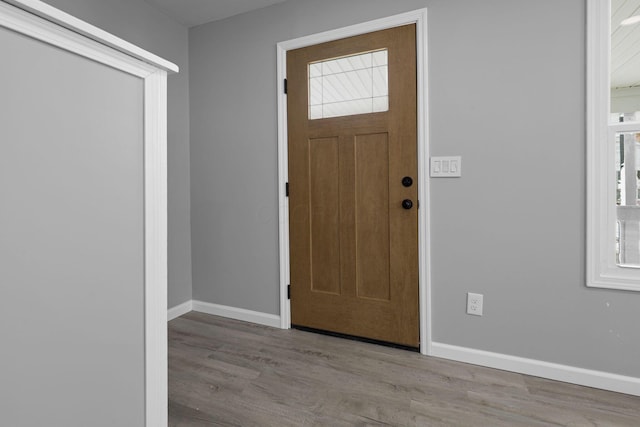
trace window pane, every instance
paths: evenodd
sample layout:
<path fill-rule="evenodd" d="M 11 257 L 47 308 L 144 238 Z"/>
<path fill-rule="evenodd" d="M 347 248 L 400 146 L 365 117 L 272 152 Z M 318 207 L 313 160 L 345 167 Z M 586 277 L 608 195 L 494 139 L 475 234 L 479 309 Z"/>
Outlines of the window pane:
<path fill-rule="evenodd" d="M 621 265 L 640 266 L 640 196 L 639 192 L 640 184 L 640 129 L 639 132 L 622 132 L 616 133 L 615 147 L 616 195 L 616 213 L 617 217 L 616 246 L 617 263 Z"/>
<path fill-rule="evenodd" d="M 379 112 L 388 111 L 389 107 L 388 102 L 388 96 L 383 96 L 385 97 L 377 97 L 373 98 L 373 112 Z"/>
<path fill-rule="evenodd" d="M 640 121 L 640 114 L 635 114 L 640 111 L 640 0 L 611 0 L 611 60 L 610 67 L 611 89 L 611 101 L 610 110 L 612 114 L 611 123 L 619 122 Z"/>
<path fill-rule="evenodd" d="M 388 111 L 388 50 L 379 51 L 369 52 L 309 64 L 309 119 L 317 119 L 378 112 Z"/>

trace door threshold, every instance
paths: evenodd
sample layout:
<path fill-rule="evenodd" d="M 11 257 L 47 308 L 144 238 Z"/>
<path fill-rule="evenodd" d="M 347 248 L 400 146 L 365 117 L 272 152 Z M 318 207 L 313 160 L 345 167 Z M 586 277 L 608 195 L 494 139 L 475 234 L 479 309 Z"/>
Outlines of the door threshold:
<path fill-rule="evenodd" d="M 306 332 L 314 333 L 345 339 L 389 347 L 407 351 L 416 352 L 420 352 L 419 346 L 415 347 L 378 340 L 345 334 L 329 331 L 313 328 L 302 326 L 292 324 L 290 328 L 300 330 Z"/>

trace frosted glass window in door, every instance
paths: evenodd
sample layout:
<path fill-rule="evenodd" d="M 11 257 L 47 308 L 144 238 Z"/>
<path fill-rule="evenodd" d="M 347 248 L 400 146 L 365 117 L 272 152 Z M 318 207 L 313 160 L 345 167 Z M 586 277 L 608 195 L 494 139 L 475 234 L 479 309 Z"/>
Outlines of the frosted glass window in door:
<path fill-rule="evenodd" d="M 389 107 L 388 94 L 388 53 L 385 49 L 338 58 L 310 63 L 308 72 L 309 78 L 309 119 L 318 119 L 352 115 L 388 111 Z"/>

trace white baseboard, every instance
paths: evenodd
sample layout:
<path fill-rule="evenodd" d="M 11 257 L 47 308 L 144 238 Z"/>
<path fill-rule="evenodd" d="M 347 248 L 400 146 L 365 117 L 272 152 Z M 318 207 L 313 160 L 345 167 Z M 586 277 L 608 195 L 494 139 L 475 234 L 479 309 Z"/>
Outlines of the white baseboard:
<path fill-rule="evenodd" d="M 280 328 L 280 316 L 233 307 L 226 306 L 194 300 L 192 302 L 192 307 L 193 311 L 205 313 L 253 323 L 279 328 Z"/>
<path fill-rule="evenodd" d="M 430 356 L 436 357 L 492 368 L 560 381 L 585 386 L 633 395 L 640 396 L 640 378 L 625 376 L 606 372 L 591 370 L 503 354 L 440 343 L 432 342 L 430 348 Z M 168 320 L 174 319 L 191 311 L 195 311 L 277 328 L 281 327 L 280 316 L 195 300 L 190 300 L 168 310 Z"/>
<path fill-rule="evenodd" d="M 478 350 L 434 342 L 431 347 L 431 356 L 503 370 L 565 382 L 633 395 L 640 396 L 640 378 L 626 376 L 599 371 L 591 370 L 536 360 Z"/>
<path fill-rule="evenodd" d="M 187 313 L 193 310 L 193 303 L 191 299 L 179 305 L 173 307 L 169 309 L 167 314 L 168 322 Z"/>

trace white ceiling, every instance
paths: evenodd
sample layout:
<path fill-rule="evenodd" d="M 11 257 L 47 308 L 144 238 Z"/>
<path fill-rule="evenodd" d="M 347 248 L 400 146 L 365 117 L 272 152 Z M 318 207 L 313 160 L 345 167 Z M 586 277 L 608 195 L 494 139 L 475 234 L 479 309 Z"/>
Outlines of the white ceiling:
<path fill-rule="evenodd" d="M 278 3 L 284 2 L 286 0 L 143 0 L 147 3 L 159 8 L 179 22 L 189 27 L 200 25 L 205 23 L 223 19 L 235 15 L 266 7 Z"/>

